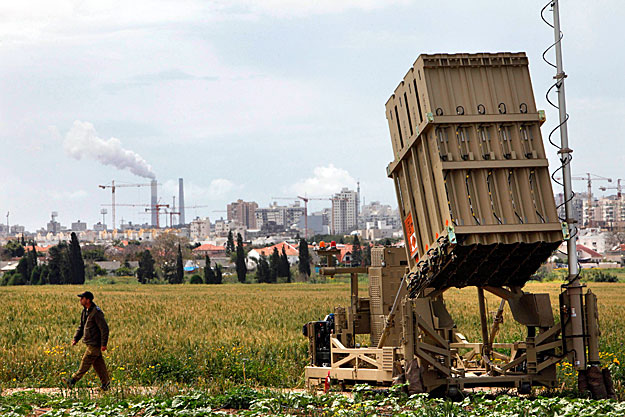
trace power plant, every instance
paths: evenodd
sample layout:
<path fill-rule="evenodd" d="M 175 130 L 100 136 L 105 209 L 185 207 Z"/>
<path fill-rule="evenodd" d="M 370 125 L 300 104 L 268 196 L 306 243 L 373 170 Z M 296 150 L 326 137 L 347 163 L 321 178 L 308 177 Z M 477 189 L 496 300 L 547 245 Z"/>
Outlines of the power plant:
<path fill-rule="evenodd" d="M 180 225 L 184 225 L 185 223 L 185 212 L 184 193 L 183 178 L 179 178 L 179 197 L 178 202 L 179 208 L 178 213 L 179 211 L 179 220 L 178 224 Z M 174 210 L 175 212 L 175 207 Z"/>
<path fill-rule="evenodd" d="M 157 190 L 158 184 L 155 178 L 151 182 L 151 197 L 150 201 L 151 215 L 151 224 L 153 227 L 157 227 L 159 223 L 158 218 L 158 212 L 156 209 L 158 202 L 158 188 Z"/>
<path fill-rule="evenodd" d="M 179 211 L 176 211 L 173 205 L 159 203 L 158 192 L 158 183 L 156 179 L 152 179 L 150 183 L 144 184 L 138 184 L 116 183 L 114 179 L 110 185 L 99 185 L 98 187 L 102 189 L 111 189 L 111 204 L 105 204 L 112 207 L 112 230 L 116 229 L 116 207 L 122 206 L 131 207 L 145 207 L 145 212 L 151 212 L 151 227 L 160 228 L 160 221 L 159 216 L 162 211 L 168 213 L 172 219 L 174 214 L 179 215 L 178 225 L 181 226 L 185 225 L 184 186 L 183 178 L 178 178 Z M 130 204 L 116 202 L 116 189 L 126 187 L 150 187 L 150 200 L 149 204 L 136 203 Z M 173 226 L 171 219 L 169 225 Z M 192 206 L 195 208 L 204 206 Z"/>

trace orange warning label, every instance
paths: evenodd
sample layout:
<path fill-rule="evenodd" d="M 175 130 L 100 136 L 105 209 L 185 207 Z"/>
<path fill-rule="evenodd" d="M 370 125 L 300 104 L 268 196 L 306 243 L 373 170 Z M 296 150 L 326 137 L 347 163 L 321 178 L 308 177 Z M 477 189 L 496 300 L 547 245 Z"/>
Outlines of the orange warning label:
<path fill-rule="evenodd" d="M 413 221 L 411 213 L 410 212 L 404 221 L 406 233 L 408 240 L 407 244 L 410 250 L 411 257 L 415 257 L 418 253 L 417 240 L 415 232 L 414 227 Z"/>

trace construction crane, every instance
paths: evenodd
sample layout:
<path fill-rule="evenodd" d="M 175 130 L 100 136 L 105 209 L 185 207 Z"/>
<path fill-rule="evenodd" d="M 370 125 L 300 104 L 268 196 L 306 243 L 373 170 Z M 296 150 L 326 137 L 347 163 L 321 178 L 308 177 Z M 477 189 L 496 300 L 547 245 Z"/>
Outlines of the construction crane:
<path fill-rule="evenodd" d="M 145 208 L 146 213 L 147 212 L 156 212 L 156 228 L 159 229 L 160 227 L 160 210 L 163 208 L 168 208 L 171 206 L 168 204 L 159 204 L 157 203 L 156 205 L 152 207 L 152 206 Z"/>
<path fill-rule="evenodd" d="M 146 207 L 144 212 L 152 211 L 154 211 L 153 210 L 150 204 L 119 204 L 119 203 L 115 205 L 117 206 L 128 207 Z M 155 209 L 157 215 L 156 219 L 157 223 L 155 227 L 160 228 L 159 223 L 159 216 L 161 208 L 167 207 L 168 209 L 169 205 L 167 203 L 166 205 L 160 204 L 156 204 Z M 109 204 L 104 204 L 101 206 L 112 206 Z"/>
<path fill-rule="evenodd" d="M 104 189 L 110 188 L 112 197 L 111 203 L 112 209 L 112 230 L 116 230 L 116 203 L 115 201 L 116 189 L 122 187 L 140 187 L 151 186 L 151 183 L 143 184 L 115 184 L 115 180 L 112 180 L 110 185 L 98 185 L 99 188 Z"/>
<path fill-rule="evenodd" d="M 331 201 L 332 203 L 331 218 L 332 234 L 334 234 L 334 201 L 347 201 L 347 198 L 335 197 L 306 197 L 298 196 L 296 197 L 271 197 L 272 199 L 279 200 L 295 200 L 300 199 L 304 201 L 305 229 L 305 233 L 304 233 L 306 240 L 308 237 L 308 214 L 307 207 L 308 201 L 312 200 L 316 200 Z"/>
<path fill-rule="evenodd" d="M 301 196 L 297 196 L 295 197 L 271 197 L 272 199 L 279 200 L 287 200 L 294 201 L 298 199 L 302 200 L 304 203 L 305 228 L 304 236 L 307 240 L 308 236 L 308 214 L 307 207 L 308 201 L 313 200 L 332 200 L 332 198 L 311 197 Z"/>
<path fill-rule="evenodd" d="M 170 214 L 170 227 L 173 227 L 173 216 L 176 215 L 180 215 L 181 214 L 180 209 L 186 209 L 203 208 L 210 207 L 207 205 L 198 205 L 190 206 L 178 207 L 178 211 L 176 211 L 175 202 L 175 195 L 174 197 L 172 206 L 170 210 L 166 210 L 166 214 Z"/>
<path fill-rule="evenodd" d="M 592 181 L 603 181 L 612 182 L 612 178 L 603 177 L 595 174 L 587 173 L 584 175 L 572 176 L 571 178 L 572 180 L 585 181 L 587 184 L 587 205 L 588 209 L 587 214 L 588 221 L 587 226 L 592 228 L 593 224 L 593 211 L 592 188 Z M 561 181 L 563 178 L 556 178 L 556 180 Z"/>
<path fill-rule="evenodd" d="M 600 190 L 605 191 L 609 189 L 613 189 L 617 191 L 616 212 L 615 217 L 614 215 L 617 231 L 621 231 L 621 208 L 622 192 L 622 188 L 621 183 L 622 179 L 616 179 L 617 185 L 608 187 L 604 186 L 600 187 Z"/>

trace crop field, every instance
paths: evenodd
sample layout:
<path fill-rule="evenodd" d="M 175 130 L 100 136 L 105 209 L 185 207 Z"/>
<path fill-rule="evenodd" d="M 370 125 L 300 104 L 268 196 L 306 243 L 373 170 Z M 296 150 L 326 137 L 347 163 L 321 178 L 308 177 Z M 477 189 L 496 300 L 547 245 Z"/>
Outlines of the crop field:
<path fill-rule="evenodd" d="M 96 302 L 105 312 L 111 331 L 109 350 L 105 356 L 115 386 L 182 386 L 192 389 L 218 388 L 222 390 L 242 384 L 258 387 L 304 387 L 303 370 L 307 360 L 307 341 L 301 334 L 302 325 L 308 321 L 321 319 L 336 306 L 347 304 L 349 287 L 342 281 L 322 284 L 298 284 L 150 285 L 124 284 L 91 286 Z M 79 320 L 80 308 L 76 294 L 85 288 L 70 286 L 0 287 L 0 388 L 21 387 L 59 387 L 61 378 L 76 370 L 83 351 L 82 345 L 71 347 L 70 342 Z M 619 362 L 625 359 L 625 283 L 588 283 L 599 299 L 602 358 L 612 369 L 619 396 L 623 400 L 625 376 Z M 476 288 L 446 292 L 446 303 L 461 332 L 469 339 L 479 340 L 480 336 Z M 509 341 L 524 339 L 524 329 L 513 322 L 510 312 L 506 311 L 503 328 L 498 340 Z M 529 283 L 525 290 L 550 293 L 555 312 L 560 283 Z M 563 388 L 574 389 L 576 379 L 568 364 L 559 367 Z M 81 386 L 98 386 L 96 375 L 92 371 L 80 382 Z M 491 295 L 488 299 L 489 311 L 495 311 L 499 300 Z M 361 292 L 366 294 L 366 282 L 361 282 Z"/>

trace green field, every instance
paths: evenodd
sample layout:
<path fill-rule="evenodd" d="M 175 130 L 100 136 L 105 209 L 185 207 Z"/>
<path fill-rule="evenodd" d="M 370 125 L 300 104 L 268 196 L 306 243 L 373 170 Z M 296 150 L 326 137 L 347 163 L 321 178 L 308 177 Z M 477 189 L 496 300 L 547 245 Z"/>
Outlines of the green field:
<path fill-rule="evenodd" d="M 151 285 L 123 284 L 90 286 L 107 317 L 111 331 L 107 361 L 116 386 L 175 385 L 196 388 L 225 388 L 241 384 L 266 387 L 303 387 L 303 369 L 307 360 L 307 341 L 301 334 L 302 325 L 308 321 L 321 319 L 337 305 L 347 305 L 349 288 L 343 281 L 323 284 L 299 284 Z M 19 387 L 59 387 L 61 377 L 69 374 L 77 368 L 83 350 L 81 346 L 71 347 L 70 342 L 79 319 L 80 308 L 76 294 L 87 287 L 61 286 L 0 287 L 0 388 Z M 625 377 L 619 362 L 625 359 L 625 284 L 588 283 L 599 298 L 602 355 L 606 364 L 612 367 L 620 397 L 623 398 Z M 480 339 L 476 288 L 446 292 L 446 303 L 461 332 L 469 339 Z M 524 338 L 524 329 L 513 321 L 507 310 L 500 341 L 512 341 Z M 550 293 L 555 316 L 560 283 L 529 283 L 525 290 Z M 574 388 L 574 375 L 565 364 L 561 369 L 562 382 L 566 388 Z M 99 382 L 91 371 L 80 384 L 95 387 Z M 488 299 L 490 312 L 496 309 L 498 299 L 492 295 Z M 366 292 L 366 283 L 361 281 L 362 291 Z"/>

